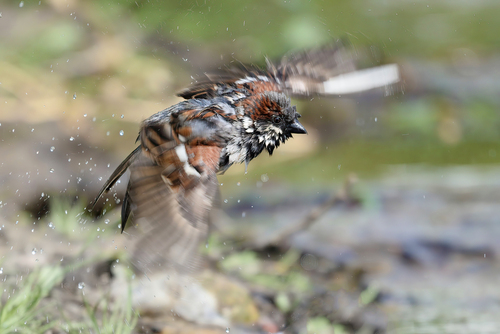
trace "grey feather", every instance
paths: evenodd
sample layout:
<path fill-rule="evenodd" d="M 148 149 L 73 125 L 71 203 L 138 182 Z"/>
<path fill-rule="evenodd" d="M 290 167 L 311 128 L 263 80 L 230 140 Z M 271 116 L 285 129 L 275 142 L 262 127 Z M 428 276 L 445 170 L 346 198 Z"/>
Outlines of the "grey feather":
<path fill-rule="evenodd" d="M 104 193 L 108 192 L 113 186 L 120 177 L 122 176 L 137 157 L 140 152 L 141 152 L 142 148 L 140 145 L 135 150 L 130 153 L 114 171 L 112 174 L 100 190 L 98 194 L 92 204 L 92 210 L 93 210 L 98 201 Z"/>

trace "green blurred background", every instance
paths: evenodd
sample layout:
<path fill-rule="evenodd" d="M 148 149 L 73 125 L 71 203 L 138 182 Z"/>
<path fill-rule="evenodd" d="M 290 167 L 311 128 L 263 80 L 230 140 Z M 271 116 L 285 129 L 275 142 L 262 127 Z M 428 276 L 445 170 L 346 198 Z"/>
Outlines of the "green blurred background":
<path fill-rule="evenodd" d="M 403 92 L 389 93 L 379 90 L 349 98 L 296 101 L 311 135 L 288 150 L 309 158 L 300 161 L 296 171 L 283 171 L 299 181 L 305 170 L 326 181 L 341 176 L 344 171 L 372 175 L 381 165 L 412 163 L 439 164 L 496 164 L 500 158 L 497 154 L 500 120 L 497 111 L 499 101 L 498 54 L 499 4 L 492 1 L 437 1 L 433 2 L 369 1 L 94 1 L 52 0 L 48 1 L 4 1 L 1 6 L 0 86 L 2 133 L 8 132 L 5 124 L 20 122 L 35 123 L 55 121 L 74 127 L 79 122 L 80 128 L 74 133 L 101 147 L 111 148 L 118 158 L 133 147 L 136 124 L 153 113 L 178 101 L 173 93 L 193 82 L 192 77 L 206 70 L 237 61 L 263 65 L 265 56 L 275 60 L 290 50 L 320 45 L 339 38 L 348 38 L 356 48 L 372 50 L 374 57 L 383 62 L 395 61 L 403 65 Z M 343 167 L 325 171 L 319 164 Z M 122 126 L 126 136 L 118 136 Z"/>
<path fill-rule="evenodd" d="M 49 197 L 90 202 L 115 166 L 133 149 L 140 121 L 181 100 L 174 94 L 194 81 L 204 71 L 238 62 L 265 65 L 265 57 L 277 60 L 288 51 L 316 46 L 346 37 L 361 53 L 367 51 L 377 63 L 399 63 L 402 69 L 402 84 L 392 89 L 379 89 L 350 96 L 295 101 L 309 134 L 297 136 L 269 157 L 265 153 L 250 164 L 247 175 L 243 166 L 234 166 L 221 177 L 223 208 L 246 228 L 271 219 L 286 226 L 291 214 L 283 219 L 275 211 L 308 210 L 325 199 L 352 173 L 358 175 L 362 205 L 354 219 L 349 212 L 329 225 L 333 229 L 324 235 L 339 235 L 336 242 L 368 258 L 357 264 L 369 273 L 368 285 L 383 286 L 396 296 L 406 293 L 416 300 L 423 296 L 415 286 L 429 278 L 434 302 L 440 299 L 441 288 L 458 277 L 454 270 L 441 271 L 442 259 L 416 252 L 411 241 L 427 239 L 450 242 L 449 250 L 478 246 L 480 256 L 467 262 L 462 272 L 479 272 L 477 263 L 499 252 L 497 238 L 500 234 L 497 205 L 499 185 L 500 139 L 500 2 L 492 0 L 420 1 L 372 0 L 334 1 L 258 1 L 138 1 L 65 0 L 17 1 L 3 0 L 0 4 L 0 200 L 2 227 L 19 219 L 35 225 L 51 208 Z M 477 277 L 457 287 L 444 312 L 424 298 L 421 314 L 413 315 L 413 299 L 404 305 L 411 305 L 401 329 L 408 323 L 472 321 L 486 314 L 473 305 L 464 312 L 447 316 Z M 386 281 L 384 270 L 376 271 L 370 257 L 383 249 L 381 258 L 398 257 L 390 264 L 392 276 Z M 490 284 L 500 271 L 494 261 L 483 284 Z M 421 331 L 402 330 L 397 333 L 445 333 L 426 324 Z M 414 255 L 424 267 L 399 266 Z M 390 214 L 403 204 L 408 202 L 409 213 Z M 482 290 L 478 301 L 499 294 L 494 285 L 486 298 Z M 117 199 L 124 190 L 124 181 L 116 187 Z M 389 308 L 388 314 L 398 318 L 402 313 Z M 118 222 L 119 212 L 107 216 Z M 438 315 L 427 319 L 429 308 Z M 244 216 L 255 206 L 257 214 Z M 414 278 L 410 287 L 403 284 Z"/>

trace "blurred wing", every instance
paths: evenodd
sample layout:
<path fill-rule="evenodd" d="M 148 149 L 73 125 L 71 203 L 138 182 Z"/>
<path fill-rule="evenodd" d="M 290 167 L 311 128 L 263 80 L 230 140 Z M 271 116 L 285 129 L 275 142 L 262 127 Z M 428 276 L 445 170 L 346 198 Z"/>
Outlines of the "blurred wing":
<path fill-rule="evenodd" d="M 207 236 L 209 215 L 217 195 L 217 173 L 222 147 L 226 144 L 222 135 L 227 130 L 227 121 L 213 107 L 204 109 L 186 109 L 169 115 L 167 119 L 155 118 L 151 121 L 144 121 L 140 136 L 143 150 L 130 166 L 131 175 L 122 210 L 125 225 L 128 213 L 132 212 L 132 225 L 125 231 L 130 237 L 131 244 L 132 264 L 139 270 L 146 274 L 169 267 L 183 270 L 195 268 L 199 257 L 198 249 Z"/>
<path fill-rule="evenodd" d="M 249 77 L 257 78 L 259 76 L 264 76 L 268 74 L 255 67 L 250 66 L 248 67 L 241 64 L 239 67 L 234 67 L 223 70 L 208 72 L 204 73 L 204 78 L 178 93 L 177 95 L 186 99 L 208 99 L 223 95 L 223 94 L 234 91 L 237 87 L 236 82 L 244 78 Z"/>
<path fill-rule="evenodd" d="M 91 209 L 92 211 L 103 194 L 108 192 L 114 185 L 118 179 L 122 176 L 137 157 L 140 153 L 142 149 L 139 145 L 133 152 L 129 154 L 115 170 L 100 190 L 98 194 L 92 203 Z"/>
<path fill-rule="evenodd" d="M 281 83 L 284 89 L 294 96 L 307 96 L 315 94 L 326 95 L 334 95 L 355 93 L 396 83 L 399 79 L 399 71 L 398 66 L 394 64 L 359 70 L 357 68 L 358 57 L 352 49 L 347 47 L 341 41 L 319 48 L 291 54 L 282 58 L 280 65 L 276 67 L 268 62 L 268 69 Z"/>
<path fill-rule="evenodd" d="M 178 93 L 176 95 L 186 99 L 208 99 L 212 98 L 216 96 L 218 87 L 215 83 L 210 81 L 208 80 L 203 80 L 194 84 Z"/>
<path fill-rule="evenodd" d="M 197 266 L 198 255 L 198 249 L 207 236 L 209 215 L 217 190 L 217 182 L 215 172 L 209 171 L 200 174 L 196 181 L 190 180 L 190 187 L 186 189 L 180 187 L 175 190 L 170 183 L 183 181 L 168 178 L 171 169 L 176 168 L 179 173 L 179 165 L 157 165 L 148 157 L 143 154 L 131 165 L 131 175 L 128 194 L 132 213 L 132 225 L 125 231 L 130 237 L 131 244 L 132 264 L 142 272 L 146 274 L 171 267 L 182 270 L 191 269 Z"/>
<path fill-rule="evenodd" d="M 335 94 L 349 94 L 356 93 L 372 89 L 386 86 L 394 84 L 400 81 L 399 68 L 395 63 L 386 65 L 360 70 L 331 78 L 324 82 L 320 88 L 320 93 L 330 95 Z"/>

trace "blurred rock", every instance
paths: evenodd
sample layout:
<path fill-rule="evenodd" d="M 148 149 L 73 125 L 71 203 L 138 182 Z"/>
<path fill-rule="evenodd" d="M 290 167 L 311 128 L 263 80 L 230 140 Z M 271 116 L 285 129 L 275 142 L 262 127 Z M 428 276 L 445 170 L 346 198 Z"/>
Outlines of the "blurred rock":
<path fill-rule="evenodd" d="M 259 313 L 251 298 L 247 289 L 224 276 L 210 271 L 205 271 L 201 276 L 197 277 L 170 272 L 156 273 L 150 276 L 138 277 L 131 282 L 133 306 L 143 315 L 150 316 L 160 319 L 168 315 L 174 315 L 199 326 L 214 326 L 226 329 L 233 324 L 237 326 L 254 324 L 259 319 Z M 127 294 L 128 285 L 127 274 L 121 266 L 116 266 L 113 271 L 115 277 L 111 284 L 111 294 L 117 299 Z"/>

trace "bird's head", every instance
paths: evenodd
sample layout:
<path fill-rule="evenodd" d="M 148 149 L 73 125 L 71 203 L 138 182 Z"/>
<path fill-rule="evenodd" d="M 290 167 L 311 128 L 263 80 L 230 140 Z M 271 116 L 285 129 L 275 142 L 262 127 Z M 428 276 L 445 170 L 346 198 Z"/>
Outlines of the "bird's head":
<path fill-rule="evenodd" d="M 296 107 L 291 105 L 290 99 L 284 92 L 267 91 L 262 93 L 251 96 L 243 102 L 244 112 L 242 123 L 242 131 L 245 138 L 247 149 L 247 153 L 249 157 L 248 161 L 254 158 L 265 149 L 271 154 L 280 144 L 290 138 L 294 133 L 301 134 L 307 133 L 304 127 L 298 120 L 300 114 L 296 111 Z"/>

